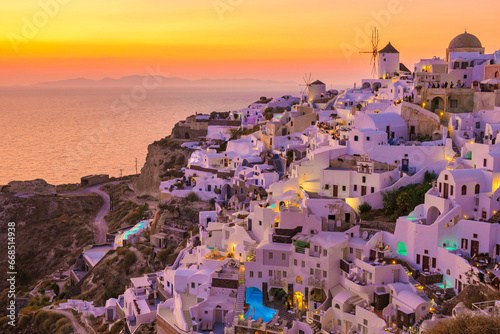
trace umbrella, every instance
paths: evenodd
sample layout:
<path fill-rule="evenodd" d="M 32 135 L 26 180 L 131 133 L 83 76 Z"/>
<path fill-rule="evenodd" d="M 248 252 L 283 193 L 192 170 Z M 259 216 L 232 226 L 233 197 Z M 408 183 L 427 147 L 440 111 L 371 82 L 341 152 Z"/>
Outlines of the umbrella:
<path fill-rule="evenodd" d="M 496 78 L 492 78 L 490 79 L 489 79 L 481 81 L 481 84 L 492 84 L 490 85 L 500 84 L 500 79 Z"/>

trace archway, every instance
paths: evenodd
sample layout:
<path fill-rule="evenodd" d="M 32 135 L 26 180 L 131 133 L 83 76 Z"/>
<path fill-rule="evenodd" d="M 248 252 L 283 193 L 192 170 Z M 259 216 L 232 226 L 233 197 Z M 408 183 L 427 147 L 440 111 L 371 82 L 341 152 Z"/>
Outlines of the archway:
<path fill-rule="evenodd" d="M 362 88 L 365 89 L 370 89 L 371 87 L 370 83 L 369 82 L 365 82 L 364 84 L 363 82 Z"/>
<path fill-rule="evenodd" d="M 407 256 L 407 251 L 406 244 L 404 242 L 400 241 L 397 245 L 397 253 L 401 255 Z"/>
<path fill-rule="evenodd" d="M 377 82 L 373 83 L 373 89 L 374 91 L 378 91 L 381 87 L 382 86 L 380 82 Z"/>
<path fill-rule="evenodd" d="M 294 295 L 294 299 L 293 304 L 294 302 L 295 307 L 297 307 L 297 309 L 302 310 L 304 305 L 304 295 L 300 292 L 296 291 Z"/>
<path fill-rule="evenodd" d="M 426 225 L 430 225 L 434 223 L 441 213 L 439 209 L 434 206 L 431 206 L 427 212 Z"/>
<path fill-rule="evenodd" d="M 271 301 L 271 297 L 275 302 L 280 302 L 280 300 L 283 304 L 286 302 L 288 295 L 284 289 L 282 288 L 271 288 L 269 293 L 270 299 Z"/>
<path fill-rule="evenodd" d="M 436 112 L 436 110 L 439 110 L 444 111 L 444 100 L 440 97 L 436 97 L 432 100 L 431 107 L 431 111 Z"/>

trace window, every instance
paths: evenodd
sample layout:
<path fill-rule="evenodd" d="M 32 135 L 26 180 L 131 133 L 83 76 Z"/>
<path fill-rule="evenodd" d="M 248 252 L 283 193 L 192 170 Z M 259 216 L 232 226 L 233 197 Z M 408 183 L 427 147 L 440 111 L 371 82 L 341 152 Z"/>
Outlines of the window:
<path fill-rule="evenodd" d="M 191 284 L 191 288 L 195 288 L 195 284 L 193 281 Z"/>
<path fill-rule="evenodd" d="M 335 220 L 336 216 L 334 215 L 328 215 L 328 220 Z"/>
<path fill-rule="evenodd" d="M 354 137 L 354 141 L 358 141 L 358 137 L 356 134 Z"/>
<path fill-rule="evenodd" d="M 453 185 L 451 185 L 450 188 L 450 195 L 453 196 Z"/>
<path fill-rule="evenodd" d="M 346 191 L 346 186 L 342 186 L 342 191 Z"/>
<path fill-rule="evenodd" d="M 250 271 L 249 273 L 249 277 L 252 278 L 254 277 L 254 275 L 253 271 Z"/>
<path fill-rule="evenodd" d="M 432 260 L 432 267 L 435 268 L 436 268 L 436 258 L 433 257 Z"/>
<path fill-rule="evenodd" d="M 297 266 L 297 259 L 294 259 L 294 266 Z"/>
<path fill-rule="evenodd" d="M 367 141 L 370 141 L 370 137 L 368 135 L 366 138 Z"/>
<path fill-rule="evenodd" d="M 357 185 L 354 185 L 354 191 L 357 191 Z"/>
<path fill-rule="evenodd" d="M 273 253 L 271 252 L 269 252 L 269 259 L 273 259 Z"/>
<path fill-rule="evenodd" d="M 442 184 L 440 181 L 439 186 L 439 192 L 443 191 L 442 190 Z"/>
<path fill-rule="evenodd" d="M 371 187 L 371 193 L 374 193 L 375 192 L 375 188 L 373 187 Z"/>
<path fill-rule="evenodd" d="M 362 179 L 362 183 L 366 183 L 366 176 L 363 176 Z"/>
<path fill-rule="evenodd" d="M 326 278 L 327 276 L 327 272 L 325 271 L 323 271 L 323 277 Z"/>
<path fill-rule="evenodd" d="M 425 311 L 426 307 L 424 306 L 422 306 L 421 310 L 424 311 Z"/>
<path fill-rule="evenodd" d="M 303 268 L 305 268 L 305 261 L 302 261 L 301 266 Z"/>
<path fill-rule="evenodd" d="M 314 269 L 312 268 L 310 268 L 310 275 L 313 275 L 314 273 Z"/>
<path fill-rule="evenodd" d="M 465 250 L 469 249 L 468 248 L 468 239 L 462 239 L 461 242 L 461 248 Z"/>
<path fill-rule="evenodd" d="M 318 262 L 316 265 L 317 268 L 320 268 L 320 264 Z"/>
<path fill-rule="evenodd" d="M 478 238 L 478 234 L 473 234 L 473 238 Z"/>
<path fill-rule="evenodd" d="M 269 270 L 269 276 L 272 277 L 273 275 L 273 271 L 271 270 Z"/>
<path fill-rule="evenodd" d="M 286 253 L 282 253 L 282 260 L 286 260 Z"/>
<path fill-rule="evenodd" d="M 483 167 L 486 167 L 487 165 L 487 159 L 483 159 Z"/>
<path fill-rule="evenodd" d="M 448 175 L 445 175 L 444 178 L 446 180 L 448 180 Z"/>
<path fill-rule="evenodd" d="M 262 278 L 262 273 L 260 270 L 258 273 L 258 278 Z"/>
<path fill-rule="evenodd" d="M 476 125 L 476 129 L 479 129 L 480 127 L 480 122 L 476 122 L 475 127 Z"/>
<path fill-rule="evenodd" d="M 259 221 L 259 225 L 262 226 L 262 221 Z"/>
<path fill-rule="evenodd" d="M 323 256 L 327 256 L 327 251 L 325 248 L 323 251 Z"/>
<path fill-rule="evenodd" d="M 463 185 L 461 189 L 461 193 L 462 195 L 466 195 L 467 193 L 467 186 L 465 185 Z"/>
<path fill-rule="evenodd" d="M 350 254 L 353 254 L 353 249 L 351 246 L 349 250 Z"/>
<path fill-rule="evenodd" d="M 285 271 L 284 270 L 282 275 L 284 279 L 285 278 L 287 277 L 287 272 Z"/>
<path fill-rule="evenodd" d="M 420 263 L 420 254 L 417 254 L 416 257 L 416 264 L 419 265 Z"/>
<path fill-rule="evenodd" d="M 475 186 L 475 194 L 479 194 L 480 192 L 480 186 L 481 185 L 477 184 Z"/>
<path fill-rule="evenodd" d="M 424 250 L 424 254 L 428 254 L 429 253 L 428 250 Z"/>

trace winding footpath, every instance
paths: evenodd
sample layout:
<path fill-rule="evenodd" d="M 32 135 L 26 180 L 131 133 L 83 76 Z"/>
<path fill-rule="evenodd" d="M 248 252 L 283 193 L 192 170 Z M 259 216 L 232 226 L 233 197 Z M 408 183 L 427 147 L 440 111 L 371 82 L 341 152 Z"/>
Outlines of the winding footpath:
<path fill-rule="evenodd" d="M 101 184 L 86 188 L 72 192 L 65 193 L 61 193 L 61 195 L 79 195 L 91 193 L 95 193 L 101 196 L 104 201 L 104 205 L 100 209 L 97 214 L 94 222 L 95 232 L 95 240 L 96 244 L 101 244 L 105 243 L 106 239 L 106 235 L 108 231 L 108 227 L 104 218 L 108 214 L 110 210 L 110 198 L 107 193 L 101 190 L 102 184 Z M 118 180 L 110 183 L 115 184 L 119 183 Z"/>
<path fill-rule="evenodd" d="M 73 312 L 62 310 L 57 309 L 53 309 L 46 307 L 44 309 L 50 312 L 54 312 L 60 314 L 64 316 L 70 320 L 74 330 L 74 333 L 81 334 L 89 334 L 89 331 L 85 329 L 72 313 Z"/>

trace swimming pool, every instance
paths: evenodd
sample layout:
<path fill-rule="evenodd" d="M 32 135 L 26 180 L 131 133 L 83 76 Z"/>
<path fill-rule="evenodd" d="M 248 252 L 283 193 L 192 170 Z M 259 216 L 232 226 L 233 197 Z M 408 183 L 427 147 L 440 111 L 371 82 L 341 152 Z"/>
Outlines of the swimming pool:
<path fill-rule="evenodd" d="M 257 320 L 260 316 L 264 322 L 269 322 L 273 317 L 277 311 L 273 309 L 266 307 L 262 304 L 263 300 L 263 296 L 262 292 L 258 289 L 254 287 L 246 288 L 246 298 L 245 300 L 248 305 L 249 303 L 249 310 L 245 316 L 246 319 L 250 315 L 253 319 Z"/>
<path fill-rule="evenodd" d="M 124 233 L 124 235 L 123 239 L 126 240 L 127 240 L 129 235 L 134 234 L 138 232 L 142 231 L 143 228 L 149 225 L 148 221 L 142 221 L 134 226 L 133 228 Z"/>
<path fill-rule="evenodd" d="M 444 289 L 445 288 L 444 286 L 444 282 L 442 283 L 441 283 L 435 285 L 442 289 Z M 453 286 L 447 282 L 446 283 L 446 288 L 447 288 L 451 288 Z"/>

